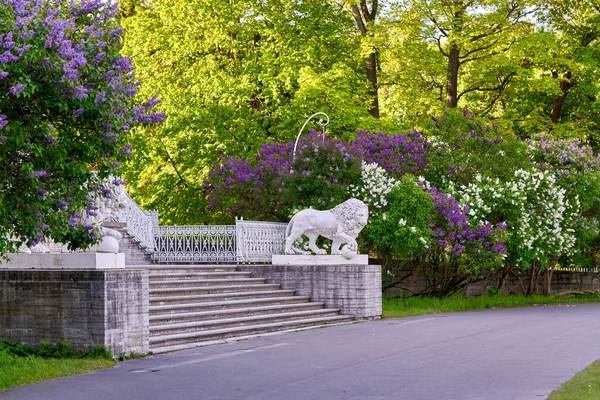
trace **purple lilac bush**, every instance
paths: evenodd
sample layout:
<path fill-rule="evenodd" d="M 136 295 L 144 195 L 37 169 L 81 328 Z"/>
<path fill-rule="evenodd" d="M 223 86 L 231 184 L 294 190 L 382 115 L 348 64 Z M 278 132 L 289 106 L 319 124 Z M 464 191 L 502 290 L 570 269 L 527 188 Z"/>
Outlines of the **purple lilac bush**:
<path fill-rule="evenodd" d="M 402 134 L 388 135 L 387 133 L 379 132 L 374 134 L 363 131 L 358 131 L 356 139 L 352 141 L 351 146 L 359 152 L 365 162 L 371 163 L 375 162 L 396 178 L 402 177 L 406 172 L 415 175 L 424 175 L 428 170 L 427 158 L 432 145 L 427 141 L 425 137 L 416 130 Z"/>
<path fill-rule="evenodd" d="M 496 229 L 489 223 L 471 226 L 468 215 L 469 207 L 460 205 L 454 197 L 440 192 L 436 187 L 427 190 L 432 196 L 433 208 L 438 214 L 430 226 L 433 230 L 432 235 L 434 241 L 431 250 L 437 252 L 436 257 L 444 257 L 448 256 L 459 257 L 466 251 L 472 256 L 478 255 L 502 253 L 506 252 L 505 241 L 496 239 L 494 235 Z M 501 231 L 505 229 L 507 225 L 500 223 L 497 229 Z"/>
<path fill-rule="evenodd" d="M 284 208 L 281 196 L 281 186 L 282 176 L 290 172 L 293 143 L 278 144 L 271 143 L 263 145 L 252 161 L 233 156 L 222 159 L 222 163 L 214 165 L 207 179 L 204 183 L 209 202 L 209 207 L 212 211 L 221 213 L 225 221 L 230 221 L 232 217 L 240 216 L 262 220 L 282 220 L 287 216 L 287 212 Z"/>
<path fill-rule="evenodd" d="M 249 219 L 260 219 L 270 221 L 287 221 L 293 209 L 311 207 L 325 209 L 333 207 L 346 199 L 346 187 L 360 178 L 360 160 L 354 150 L 345 142 L 324 137 L 312 130 L 307 137 L 300 138 L 293 158 L 294 142 L 282 144 L 264 144 L 252 161 L 235 157 L 224 158 L 221 164 L 214 165 L 205 184 L 210 209 L 220 214 L 226 222 L 237 216 Z"/>
<path fill-rule="evenodd" d="M 24 242 L 33 245 L 47 237 L 77 247 L 84 247 L 94 242 L 97 236 L 91 227 L 80 222 L 96 196 L 110 196 L 111 190 L 105 183 L 108 176 L 118 175 L 119 164 L 132 155 L 131 146 L 126 142 L 125 133 L 137 124 L 157 123 L 164 120 L 164 114 L 151 112 L 159 101 L 155 97 L 140 105 L 134 99 L 139 83 L 134 77 L 132 61 L 120 55 L 122 29 L 115 25 L 117 3 L 100 0 L 0 0 L 0 155 L 0 168 L 2 175 L 0 198 L 0 254 L 12 251 Z M 116 179 L 110 185 L 121 185 L 123 181 Z"/>

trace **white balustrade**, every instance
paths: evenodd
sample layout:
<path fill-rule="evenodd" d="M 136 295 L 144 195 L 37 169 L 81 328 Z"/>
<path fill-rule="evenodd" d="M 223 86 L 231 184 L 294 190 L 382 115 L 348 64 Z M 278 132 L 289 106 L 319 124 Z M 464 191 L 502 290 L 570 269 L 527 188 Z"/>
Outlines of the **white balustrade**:
<path fill-rule="evenodd" d="M 108 219 L 117 222 L 123 223 L 126 231 L 137 240 L 146 251 L 153 254 L 153 260 L 157 263 L 200 263 L 204 262 L 241 263 L 270 263 L 272 254 L 283 254 L 285 238 L 286 223 L 236 220 L 236 225 L 159 226 L 158 221 L 158 213 L 154 211 L 145 211 L 122 190 L 121 197 L 121 205 L 118 211 L 113 211 Z"/>
<path fill-rule="evenodd" d="M 198 226 L 159 226 L 156 232 L 155 244 L 154 261 L 158 263 L 166 263 L 181 262 L 185 263 L 200 262 L 213 262 L 236 263 L 236 225 L 200 225 Z"/>
<path fill-rule="evenodd" d="M 120 194 L 123 201 L 122 208 L 113 212 L 109 219 L 126 224 L 124 228 L 127 232 L 131 236 L 140 243 L 141 247 L 145 249 L 148 253 L 153 253 L 155 248 L 155 230 L 158 225 L 158 213 L 155 211 L 143 211 L 138 204 L 123 190 Z"/>
<path fill-rule="evenodd" d="M 271 263 L 271 256 L 274 254 L 283 254 L 285 242 L 285 231 L 288 223 L 282 223 L 253 221 L 237 220 L 236 223 L 238 243 L 237 250 L 237 261 L 240 263 Z"/>
<path fill-rule="evenodd" d="M 235 225 L 166 226 L 158 226 L 156 229 L 154 261 L 158 263 L 191 263 L 195 262 L 250 263 L 270 263 L 272 254 L 282 254 L 284 246 L 286 223 L 278 223 L 237 220 Z"/>

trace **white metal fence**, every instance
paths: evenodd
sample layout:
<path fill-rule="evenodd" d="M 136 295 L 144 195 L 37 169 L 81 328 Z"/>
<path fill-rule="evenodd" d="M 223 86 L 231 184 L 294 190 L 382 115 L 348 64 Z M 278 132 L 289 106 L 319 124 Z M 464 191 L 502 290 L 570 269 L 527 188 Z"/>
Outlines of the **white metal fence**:
<path fill-rule="evenodd" d="M 155 245 L 153 258 L 156 263 L 168 263 L 179 262 L 183 263 L 200 262 L 236 262 L 236 226 L 232 225 L 204 226 L 159 226 L 155 234 Z"/>
<path fill-rule="evenodd" d="M 157 226 L 155 233 L 155 243 L 153 259 L 157 263 L 207 263 L 211 262 L 224 263 L 270 263 L 272 254 L 282 254 L 284 245 L 286 224 L 238 220 L 235 225 L 166 226 Z"/>

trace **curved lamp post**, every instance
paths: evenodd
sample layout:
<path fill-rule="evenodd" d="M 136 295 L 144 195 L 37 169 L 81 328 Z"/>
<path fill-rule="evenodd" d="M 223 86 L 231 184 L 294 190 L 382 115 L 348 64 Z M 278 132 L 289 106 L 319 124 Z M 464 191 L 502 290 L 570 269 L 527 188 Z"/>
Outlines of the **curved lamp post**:
<path fill-rule="evenodd" d="M 326 118 L 326 122 L 324 119 L 320 119 L 316 122 L 322 127 L 323 143 L 324 145 L 325 135 L 325 128 L 329 123 L 329 116 L 323 112 L 317 112 L 312 115 L 306 120 L 299 133 L 297 137 L 294 145 L 292 161 L 295 160 L 295 155 L 299 139 L 305 127 L 312 118 L 318 115 L 322 115 Z"/>

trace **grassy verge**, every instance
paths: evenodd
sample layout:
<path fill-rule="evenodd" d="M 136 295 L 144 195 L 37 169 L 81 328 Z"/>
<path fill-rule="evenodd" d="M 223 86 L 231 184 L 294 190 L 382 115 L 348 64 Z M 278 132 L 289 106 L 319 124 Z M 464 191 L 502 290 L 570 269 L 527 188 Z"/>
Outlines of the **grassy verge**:
<path fill-rule="evenodd" d="M 46 359 L 34 356 L 22 357 L 11 356 L 8 352 L 4 350 L 0 352 L 0 391 L 17 386 L 50 379 L 89 372 L 95 370 L 114 366 L 116 362 L 111 359 Z"/>
<path fill-rule="evenodd" d="M 109 351 L 102 347 L 97 347 L 88 352 L 74 352 L 68 342 L 61 341 L 57 344 L 52 344 L 44 341 L 37 347 L 23 345 L 3 339 L 0 343 L 0 391 L 17 386 L 50 379 L 84 373 L 103 368 L 111 367 L 116 364 Z"/>
<path fill-rule="evenodd" d="M 404 299 L 400 298 L 383 298 L 383 318 L 398 318 L 428 314 L 474 310 L 501 307 L 512 307 L 551 304 L 568 304 L 594 302 L 600 302 L 600 296 L 594 295 L 582 296 L 568 299 L 560 298 L 551 298 L 544 296 L 533 296 L 529 297 L 513 295 L 506 296 L 482 296 L 473 298 L 469 298 L 462 296 L 454 296 L 442 299 L 434 298 L 421 298 L 417 297 Z"/>
<path fill-rule="evenodd" d="M 570 380 L 551 393 L 547 400 L 583 400 L 600 399 L 600 360 L 597 360 L 584 370 L 577 374 Z"/>

